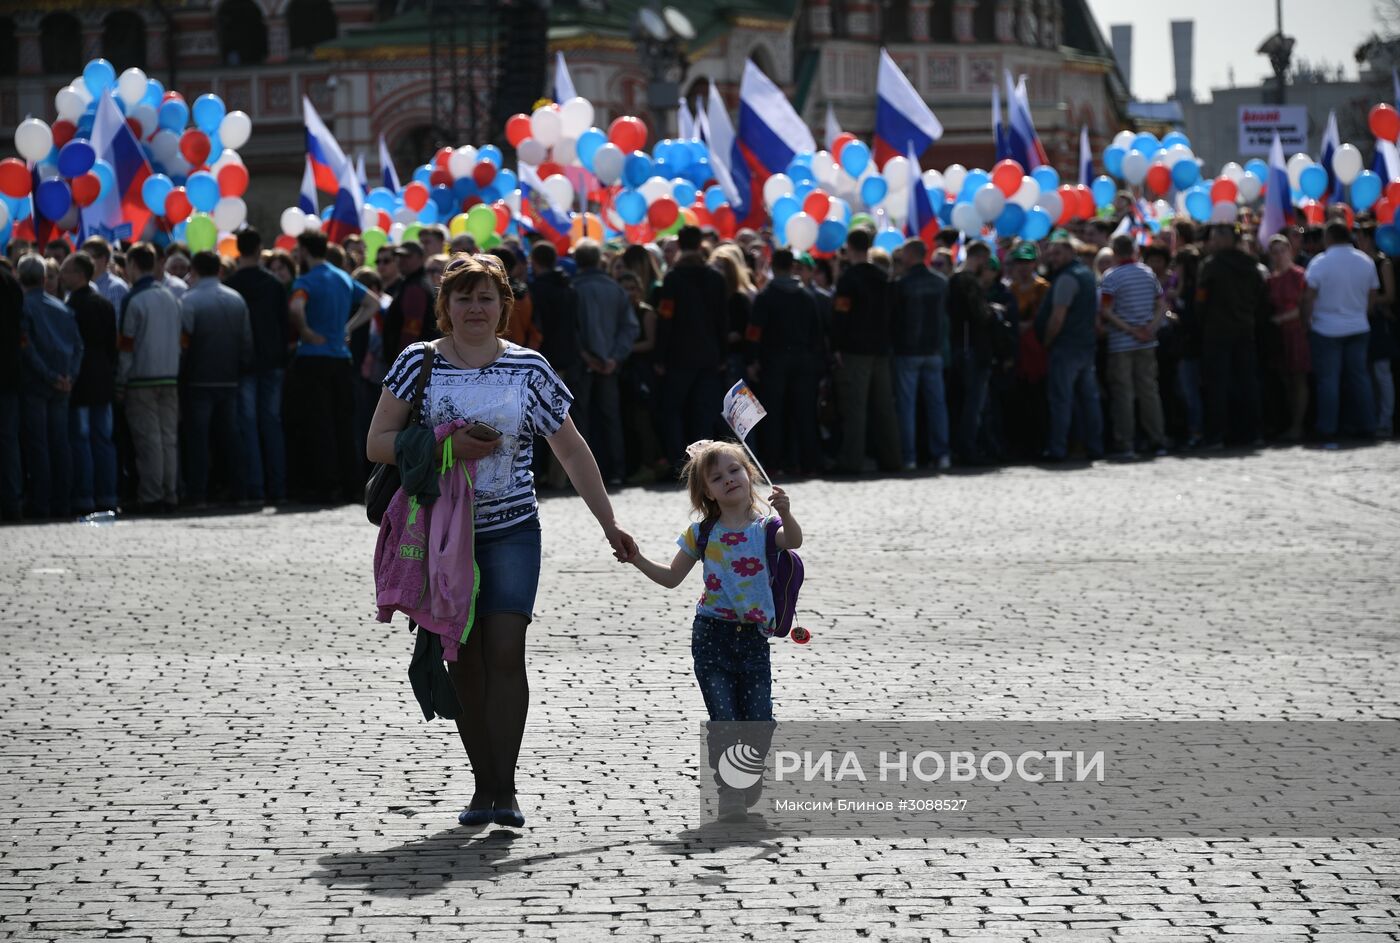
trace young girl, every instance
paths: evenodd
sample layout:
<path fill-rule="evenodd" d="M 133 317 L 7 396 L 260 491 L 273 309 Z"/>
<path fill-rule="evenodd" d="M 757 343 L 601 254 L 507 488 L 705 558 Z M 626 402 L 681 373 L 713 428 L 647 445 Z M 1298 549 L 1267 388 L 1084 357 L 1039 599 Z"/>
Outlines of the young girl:
<path fill-rule="evenodd" d="M 680 548 L 669 566 L 659 565 L 637 552 L 629 561 L 654 581 L 669 588 L 678 587 L 700 557 L 699 547 L 704 543 L 704 589 L 696 606 L 691 642 L 695 673 L 711 722 L 740 721 L 773 722 L 768 624 L 776 614 L 766 566 L 766 505 L 779 515 L 780 524 L 774 538 L 780 548 L 794 550 L 802 545 L 802 531 L 791 511 L 789 497 L 775 485 L 765 504 L 756 492 L 756 470 L 739 444 L 706 440 L 690 445 L 681 478 L 687 483 L 692 508 L 703 520 L 690 525 L 677 541 Z M 740 821 L 759 794 L 752 789 L 746 794 L 720 784 L 720 818 Z M 710 758 L 712 768 L 723 751 L 711 725 Z"/>

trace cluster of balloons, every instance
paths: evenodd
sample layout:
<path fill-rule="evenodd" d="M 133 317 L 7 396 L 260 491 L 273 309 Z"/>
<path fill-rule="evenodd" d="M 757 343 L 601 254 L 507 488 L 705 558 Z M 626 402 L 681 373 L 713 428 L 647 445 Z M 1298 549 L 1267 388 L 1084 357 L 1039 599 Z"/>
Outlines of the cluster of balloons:
<path fill-rule="evenodd" d="M 154 172 L 144 181 L 140 196 L 147 209 L 160 220 L 159 230 L 199 251 L 220 246 L 219 235 L 233 232 L 244 224 L 248 210 L 242 198 L 248 187 L 249 175 L 237 151 L 250 139 L 252 120 L 242 111 L 228 111 L 218 95 L 202 94 L 190 105 L 178 91 L 168 90 L 137 67 L 118 74 L 109 61 L 99 58 L 88 61 L 81 76 L 55 94 L 56 119 L 51 124 L 29 117 L 15 129 L 15 146 L 23 161 L 11 158 L 0 162 L 0 216 L 0 245 L 8 235 L 7 225 L 29 213 L 31 197 L 39 212 L 66 231 L 78 230 L 80 210 L 102 198 L 117 186 L 116 169 L 100 157 L 91 139 L 99 101 L 109 92 Z M 37 169 L 37 186 L 29 172 L 30 164 Z M 233 252 L 230 239 L 220 247 Z"/>

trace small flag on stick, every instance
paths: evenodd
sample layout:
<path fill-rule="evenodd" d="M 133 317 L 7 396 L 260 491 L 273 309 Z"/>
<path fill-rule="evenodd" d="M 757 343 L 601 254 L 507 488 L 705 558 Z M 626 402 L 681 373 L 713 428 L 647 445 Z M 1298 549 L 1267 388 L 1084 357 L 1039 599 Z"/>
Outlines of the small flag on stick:
<path fill-rule="evenodd" d="M 744 381 L 740 380 L 726 393 L 723 404 L 723 416 L 767 482 L 771 486 L 771 479 L 745 440 L 747 435 L 758 422 L 766 416 L 766 411 L 752 391 Z"/>

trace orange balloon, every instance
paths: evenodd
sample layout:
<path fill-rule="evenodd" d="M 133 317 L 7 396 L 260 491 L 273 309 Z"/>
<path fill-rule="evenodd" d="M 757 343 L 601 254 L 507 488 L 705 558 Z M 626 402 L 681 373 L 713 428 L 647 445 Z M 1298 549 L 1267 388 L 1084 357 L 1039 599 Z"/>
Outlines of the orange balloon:
<path fill-rule="evenodd" d="M 219 255 L 224 258 L 237 258 L 238 252 L 236 238 L 232 236 L 227 236 L 220 240 L 217 246 L 217 250 Z"/>
<path fill-rule="evenodd" d="M 604 237 L 604 230 L 602 218 L 598 213 L 579 214 L 575 213 L 571 222 L 570 231 L 570 239 L 573 244 L 583 238 L 587 238 L 601 242 Z"/>

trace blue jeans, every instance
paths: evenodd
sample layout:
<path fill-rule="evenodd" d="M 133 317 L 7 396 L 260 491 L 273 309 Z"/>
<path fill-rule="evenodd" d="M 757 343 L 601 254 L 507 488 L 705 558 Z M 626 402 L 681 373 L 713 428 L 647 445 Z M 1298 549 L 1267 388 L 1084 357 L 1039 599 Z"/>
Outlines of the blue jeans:
<path fill-rule="evenodd" d="M 282 403 L 283 369 L 273 369 L 242 376 L 239 389 L 239 418 L 245 468 L 245 483 L 248 496 L 257 499 L 281 500 L 286 494 L 286 455 L 281 415 Z"/>
<path fill-rule="evenodd" d="M 78 513 L 87 513 L 96 508 L 112 509 L 117 507 L 117 459 L 113 436 L 113 411 L 110 403 L 87 406 L 71 405 L 69 419 L 69 429 L 73 469 L 73 503 Z"/>
<path fill-rule="evenodd" d="M 768 640 L 755 625 L 730 622 L 696 614 L 692 632 L 692 653 L 696 677 L 711 721 L 772 721 L 770 650 Z"/>
<path fill-rule="evenodd" d="M 21 395 L 17 392 L 0 392 L 0 511 L 8 517 L 20 514 L 23 498 L 23 465 L 21 459 Z"/>
<path fill-rule="evenodd" d="M 1095 352 L 1092 347 L 1067 349 L 1059 345 L 1052 345 L 1048 360 L 1047 390 L 1050 418 L 1047 453 L 1051 458 L 1064 458 L 1067 454 L 1069 430 L 1073 418 L 1078 417 L 1086 450 L 1092 458 L 1103 455 L 1103 423 L 1095 365 Z"/>
<path fill-rule="evenodd" d="M 186 486 L 189 499 L 194 502 L 206 501 L 210 459 L 210 431 L 215 433 L 228 469 L 232 495 L 236 500 L 243 498 L 243 470 L 238 459 L 239 426 L 237 408 L 237 389 L 232 387 L 190 387 L 185 392 L 185 408 L 187 441 L 185 458 Z"/>
<path fill-rule="evenodd" d="M 1328 337 L 1313 331 L 1309 335 L 1313 369 L 1316 381 L 1316 426 L 1319 436 L 1328 440 L 1335 438 L 1338 431 L 1343 394 L 1351 406 L 1357 432 L 1367 436 L 1374 434 L 1376 425 L 1376 409 L 1372 391 L 1367 361 L 1369 331 L 1340 337 Z"/>
<path fill-rule="evenodd" d="M 948 438 L 949 433 L 942 358 L 938 355 L 895 355 L 894 360 L 896 405 L 904 465 L 916 463 L 916 433 L 915 426 L 918 400 L 922 399 L 927 413 L 929 450 L 935 459 L 947 456 L 949 448 Z"/>
<path fill-rule="evenodd" d="M 22 408 L 24 451 L 31 511 L 35 517 L 62 517 L 68 515 L 71 468 L 69 441 L 68 416 L 69 394 L 52 391 L 26 390 L 22 395 Z"/>
<path fill-rule="evenodd" d="M 962 398 L 957 435 L 957 451 L 962 459 L 970 461 L 978 458 L 978 447 L 983 413 L 986 407 L 991 371 L 990 365 L 980 365 L 972 353 L 964 351 L 955 358 L 959 374 Z"/>
<path fill-rule="evenodd" d="M 1204 407 L 1201 386 L 1201 360 L 1197 358 L 1182 358 L 1177 365 L 1177 386 L 1185 406 L 1188 436 L 1199 437 L 1204 433 Z"/>

